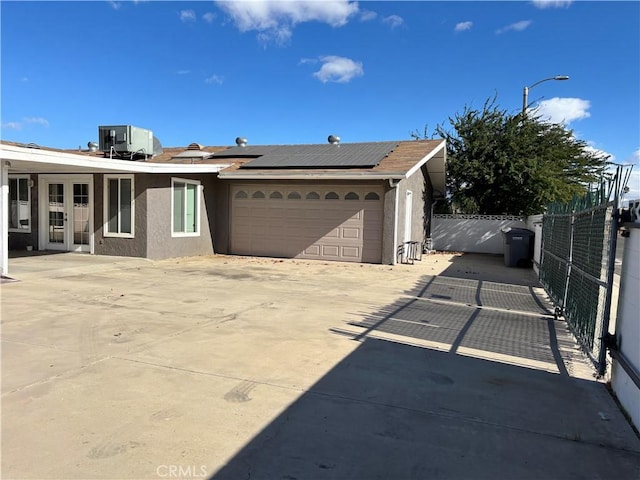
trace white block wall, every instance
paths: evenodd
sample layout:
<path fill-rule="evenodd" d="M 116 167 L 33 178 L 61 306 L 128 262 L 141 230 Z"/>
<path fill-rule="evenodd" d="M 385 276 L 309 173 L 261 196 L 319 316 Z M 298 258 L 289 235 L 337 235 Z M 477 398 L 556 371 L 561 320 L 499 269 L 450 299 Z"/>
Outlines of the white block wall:
<path fill-rule="evenodd" d="M 636 370 L 640 371 L 640 313 L 640 262 L 640 228 L 630 228 L 630 236 L 626 239 L 623 264 L 621 275 L 616 325 L 616 334 L 619 340 L 620 350 L 625 356 L 629 362 L 633 364 Z M 640 429 L 640 390 L 615 360 L 612 360 L 611 385 L 622 406 L 629 415 L 636 428 Z"/>
<path fill-rule="evenodd" d="M 433 248 L 438 251 L 499 254 L 504 254 L 504 241 L 501 229 L 506 227 L 521 228 L 527 228 L 527 225 L 522 218 L 506 216 L 472 215 L 456 214 L 458 215 L 434 215 L 431 232 Z"/>
<path fill-rule="evenodd" d="M 542 226 L 543 214 L 533 215 L 527 217 L 526 224 L 528 229 L 535 232 L 534 245 L 534 257 L 533 255 L 534 263 L 533 268 L 537 275 L 539 272 L 539 266 L 541 257 L 542 241 Z"/>

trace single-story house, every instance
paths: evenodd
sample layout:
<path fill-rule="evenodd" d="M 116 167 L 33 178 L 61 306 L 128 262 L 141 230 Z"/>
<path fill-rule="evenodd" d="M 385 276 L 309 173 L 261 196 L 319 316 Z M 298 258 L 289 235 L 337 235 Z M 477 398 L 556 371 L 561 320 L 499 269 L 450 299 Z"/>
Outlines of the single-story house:
<path fill-rule="evenodd" d="M 205 147 L 195 143 L 183 148 L 162 148 L 157 141 L 146 149 L 136 150 L 130 145 L 118 148 L 115 135 L 110 145 L 101 138 L 100 147 L 90 142 L 88 150 L 68 151 L 0 141 L 2 182 L 1 235 L 2 274 L 8 273 L 8 249 L 76 251 L 102 255 L 134 256 L 155 259 L 216 253 L 390 264 L 395 264 L 405 242 L 421 243 L 429 236 L 431 205 L 445 191 L 445 140 L 340 143 L 333 135 L 326 144 L 296 145 L 248 145 L 240 137 L 235 146 Z M 136 126 L 113 127 L 135 136 Z M 150 137 L 152 132 L 138 129 Z"/>

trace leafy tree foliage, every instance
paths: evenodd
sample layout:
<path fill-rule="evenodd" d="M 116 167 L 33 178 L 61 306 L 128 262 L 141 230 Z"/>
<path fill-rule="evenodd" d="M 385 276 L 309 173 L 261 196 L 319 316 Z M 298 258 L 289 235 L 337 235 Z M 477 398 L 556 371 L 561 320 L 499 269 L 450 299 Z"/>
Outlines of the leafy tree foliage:
<path fill-rule="evenodd" d="M 590 185 L 602 178 L 608 157 L 589 148 L 586 142 L 577 139 L 564 126 L 543 121 L 535 113 L 529 112 L 524 116 L 520 113 L 513 115 L 498 108 L 495 97 L 487 100 L 480 110 L 468 107 L 449 119 L 450 131 L 440 124 L 434 132 L 447 141 L 447 186 L 450 200 L 456 210 L 464 213 L 528 215 L 542 212 L 548 204 L 558 201 L 568 201 L 576 194 L 584 194 Z M 414 132 L 413 137 L 421 137 Z"/>

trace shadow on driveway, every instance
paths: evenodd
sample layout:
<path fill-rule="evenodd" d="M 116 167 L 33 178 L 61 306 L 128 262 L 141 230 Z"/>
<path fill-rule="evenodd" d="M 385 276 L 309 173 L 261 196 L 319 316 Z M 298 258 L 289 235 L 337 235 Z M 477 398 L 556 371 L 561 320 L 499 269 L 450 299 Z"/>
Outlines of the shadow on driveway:
<path fill-rule="evenodd" d="M 370 312 L 335 333 L 349 336 L 361 344 L 256 436 L 211 478 L 216 479 L 411 479 L 422 478 L 461 479 L 494 479 L 637 478 L 640 474 L 640 442 L 603 385 L 573 376 L 570 355 L 576 347 L 562 323 L 554 321 L 549 305 L 531 271 L 502 271 L 497 258 L 462 257 L 439 276 L 426 276 L 396 301 L 377 312 Z"/>

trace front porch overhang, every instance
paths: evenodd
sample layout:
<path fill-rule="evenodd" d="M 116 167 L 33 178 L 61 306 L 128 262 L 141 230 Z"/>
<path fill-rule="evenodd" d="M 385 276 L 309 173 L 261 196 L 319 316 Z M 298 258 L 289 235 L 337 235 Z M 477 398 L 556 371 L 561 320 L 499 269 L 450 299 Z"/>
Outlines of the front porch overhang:
<path fill-rule="evenodd" d="M 4 276 L 8 275 L 8 239 L 9 221 L 7 213 L 7 206 L 9 202 L 9 174 L 72 174 L 113 173 L 183 174 L 205 173 L 216 174 L 230 165 L 226 164 L 181 164 L 142 162 L 104 158 L 99 158 L 86 155 L 13 145 L 0 144 L 0 174 L 1 178 L 0 213 L 0 275 Z"/>

